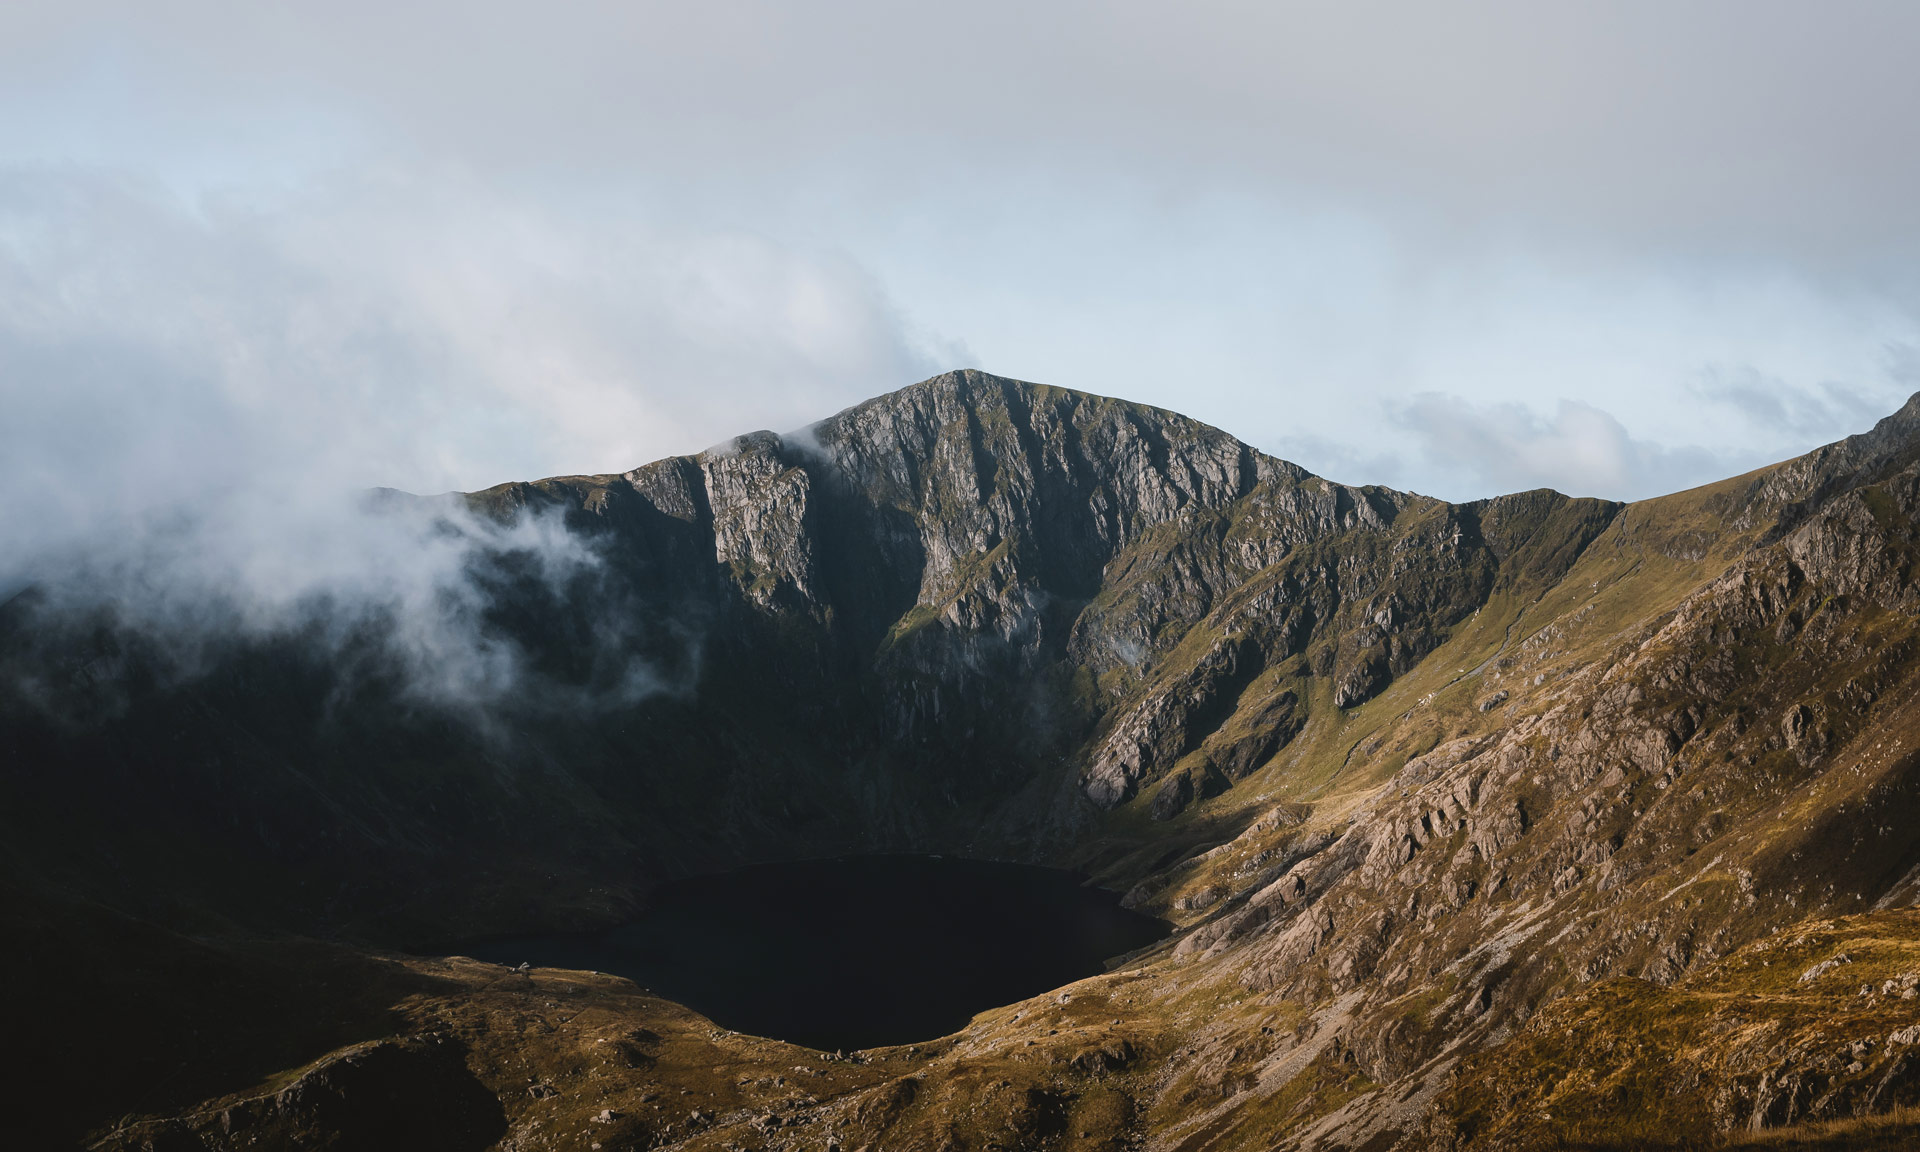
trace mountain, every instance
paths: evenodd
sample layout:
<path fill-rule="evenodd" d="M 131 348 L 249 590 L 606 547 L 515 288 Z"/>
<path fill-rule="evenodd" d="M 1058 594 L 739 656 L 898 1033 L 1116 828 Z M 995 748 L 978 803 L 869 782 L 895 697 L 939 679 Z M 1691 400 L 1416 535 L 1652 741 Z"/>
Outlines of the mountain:
<path fill-rule="evenodd" d="M 1466 504 L 1328 482 L 1176 413 L 964 371 L 879 397 L 790 436 L 762 432 L 620 475 L 552 478 L 436 501 L 389 495 L 380 511 L 442 526 L 559 524 L 594 560 L 562 571 L 482 533 L 464 571 L 480 636 L 519 655 L 511 688 L 480 703 L 422 695 L 383 655 L 393 621 L 212 636 L 187 663 L 110 602 L 75 614 L 41 589 L 15 598 L 0 621 L 1 808 L 9 930 L 42 943 L 10 961 L 8 987 L 42 1005 L 17 1036 L 84 1105 L 12 1107 L 55 1139 L 214 1148 L 346 1138 L 374 1080 L 476 1119 L 416 1133 L 409 1146 L 484 1147 L 707 1145 L 935 1148 L 1690 1147 L 1748 1127 L 1788 1127 L 1806 1147 L 1904 1146 L 1897 1109 L 1920 1103 L 1920 825 L 1916 825 L 1915 516 L 1920 507 L 1920 397 L 1868 433 L 1744 477 L 1630 506 L 1539 491 Z M 757 862 L 876 850 L 949 852 L 1074 866 L 1178 927 L 1168 944 L 1056 996 L 985 1013 L 953 1038 L 849 1061 L 725 1032 L 617 981 L 408 957 L 387 950 L 618 918 L 660 880 Z M 308 1011 L 261 1021 L 296 983 Z M 656 1120 L 664 1092 L 704 1119 Z"/>

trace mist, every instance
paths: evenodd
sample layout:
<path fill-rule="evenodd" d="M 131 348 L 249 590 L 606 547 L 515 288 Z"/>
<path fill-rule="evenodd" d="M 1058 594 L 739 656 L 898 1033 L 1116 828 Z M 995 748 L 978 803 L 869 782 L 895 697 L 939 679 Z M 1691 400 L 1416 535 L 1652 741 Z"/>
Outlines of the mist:
<path fill-rule="evenodd" d="M 868 282 L 833 259 L 812 260 L 745 234 L 665 235 L 635 227 L 597 231 L 594 247 L 525 208 L 491 205 L 484 220 L 428 214 L 373 218 L 393 206 L 344 196 L 306 213 L 183 198 L 155 182 L 95 172 L 11 173 L 0 184 L 7 229 L 0 250 L 0 377 L 8 388 L 0 539 L 0 599 L 36 587 L 38 611 L 73 618 L 109 609 L 117 623 L 156 640 L 176 675 L 201 666 L 204 645 L 301 633 L 338 649 L 374 625 L 412 696 L 443 705 L 485 709 L 507 701 L 618 707 L 656 690 L 676 690 L 612 628 L 593 636 L 621 666 L 598 676 L 591 691 L 528 681 L 525 654 L 487 622 L 491 590 L 479 578 L 503 556 L 519 557 L 555 588 L 591 576 L 604 559 L 555 512 L 493 522 L 456 500 L 374 499 L 376 488 L 433 494 L 556 472 L 619 472 L 707 433 L 673 399 L 778 378 L 793 391 L 788 406 L 753 415 L 798 421 L 819 413 L 815 393 L 854 378 L 877 392 L 933 371 Z M 621 386 L 640 348 L 651 372 L 677 383 L 660 398 Z M 392 244 L 365 246 L 368 228 L 391 233 Z"/>

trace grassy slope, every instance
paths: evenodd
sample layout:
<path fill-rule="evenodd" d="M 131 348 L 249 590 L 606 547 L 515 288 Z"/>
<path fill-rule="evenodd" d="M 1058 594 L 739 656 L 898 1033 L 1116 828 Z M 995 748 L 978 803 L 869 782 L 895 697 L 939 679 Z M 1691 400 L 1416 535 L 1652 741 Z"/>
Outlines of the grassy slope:
<path fill-rule="evenodd" d="M 1592 543 L 1565 576 L 1549 585 L 1503 590 L 1454 630 L 1446 642 L 1374 699 L 1348 711 L 1333 707 L 1331 684 L 1321 677 L 1308 680 L 1311 722 L 1257 774 L 1215 798 L 1196 804 L 1166 831 L 1149 822 L 1144 795 L 1114 817 L 1110 834 L 1142 840 L 1147 846 L 1106 873 L 1108 881 L 1124 880 L 1141 862 L 1164 855 L 1163 841 L 1181 841 L 1182 824 L 1197 826 L 1193 843 L 1219 844 L 1226 829 L 1238 834 L 1278 805 L 1310 805 L 1309 828 L 1340 825 L 1408 761 L 1447 740 L 1490 734 L 1508 727 L 1526 707 L 1526 677 L 1554 674 L 1607 656 L 1620 637 L 1646 628 L 1727 567 L 1756 533 L 1721 534 L 1697 556 L 1678 555 L 1720 524 L 1714 510 L 1751 483 L 1751 475 L 1632 505 Z M 1294 825 L 1231 843 L 1230 849 L 1182 871 L 1154 910 L 1181 920 L 1177 897 L 1228 883 L 1251 859 L 1298 833 Z M 1510 704 L 1483 712 L 1476 706 L 1502 688 L 1512 693 Z"/>
<path fill-rule="evenodd" d="M 1665 988 L 1627 977 L 1605 981 L 1551 1004 L 1507 1045 L 1468 1059 L 1442 1101 L 1458 1139 L 1478 1147 L 1693 1148 L 1720 1146 L 1727 1120 L 1747 1120 L 1754 1105 L 1737 1087 L 1753 1088 L 1791 1051 L 1819 1053 L 1828 1070 L 1818 1092 L 1871 1092 L 1890 1079 L 1912 1091 L 1913 1040 L 1889 1039 L 1920 1022 L 1920 1003 L 1901 994 L 1920 974 L 1920 912 L 1900 911 L 1816 921 L 1756 943 Z M 1740 1137 L 1741 1146 L 1838 1149 L 1911 1146 L 1920 1141 L 1920 1116 L 1905 1114 L 1812 1125 Z M 1817 966 L 1838 957 L 1847 958 L 1823 972 Z"/>
<path fill-rule="evenodd" d="M 1407 760 L 1449 740 L 1491 735 L 1546 705 L 1530 699 L 1535 676 L 1549 680 L 1615 656 L 1623 640 L 1648 634 L 1686 598 L 1723 572 L 1753 541 L 1758 531 L 1726 532 L 1723 510 L 1753 479 L 1742 477 L 1632 506 L 1590 546 L 1565 577 L 1545 587 L 1520 587 L 1496 594 L 1415 669 L 1358 709 L 1336 710 L 1325 681 L 1314 682 L 1313 719 L 1299 737 L 1254 777 L 1181 815 L 1171 836 L 1150 844 L 1113 871 L 1117 878 L 1163 850 L 1187 826 L 1194 851 L 1161 870 L 1144 905 L 1178 923 L 1194 925 L 1219 915 L 1269 874 L 1261 865 L 1286 856 L 1286 846 L 1319 829 L 1336 830 L 1377 796 Z M 1262 1071 L 1265 1052 L 1256 1038 L 1294 1030 L 1315 1006 L 1246 993 L 1229 963 L 1210 968 L 1181 967 L 1160 960 L 1155 977 L 1168 983 L 1157 1018 L 1170 1035 L 1196 1035 L 1220 1049 L 1217 1058 L 1158 1087 L 1160 1121 L 1172 1134 L 1165 1146 L 1190 1149 L 1258 1144 L 1299 1128 L 1374 1086 L 1357 1080 L 1350 1067 L 1323 1054 L 1301 1061 L 1281 1078 Z M 1397 1006 L 1416 1022 L 1434 1005 L 1457 994 L 1445 979 L 1406 996 Z M 1220 1092 L 1244 1094 L 1238 1107 L 1206 1125 L 1190 1123 L 1196 1100 Z M 1148 838 L 1154 831 L 1138 802 L 1115 818 L 1116 830 Z M 1506 704 L 1483 712 L 1477 705 L 1502 689 L 1511 694 Z"/>

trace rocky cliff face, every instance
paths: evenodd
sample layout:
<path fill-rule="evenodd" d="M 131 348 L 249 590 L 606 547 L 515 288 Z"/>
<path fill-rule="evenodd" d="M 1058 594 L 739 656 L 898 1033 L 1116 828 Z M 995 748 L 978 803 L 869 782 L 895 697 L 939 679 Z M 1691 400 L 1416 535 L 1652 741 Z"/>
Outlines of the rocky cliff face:
<path fill-rule="evenodd" d="M 972 373 L 954 373 L 854 408 L 789 438 L 758 432 L 696 458 L 664 461 L 621 476 L 562 479 L 483 492 L 474 499 L 501 512 L 544 503 L 566 509 L 586 531 L 605 531 L 641 557 L 711 554 L 713 579 L 700 607 L 730 671 L 770 655 L 833 676 L 817 706 L 844 712 L 884 747 L 875 754 L 921 773 L 959 749 L 975 774 L 981 760 L 1010 759 L 1028 776 L 1068 763 L 1095 805 L 1109 809 L 1166 778 L 1185 755 L 1207 746 L 1183 777 L 1221 788 L 1267 762 L 1304 719 L 1316 692 L 1340 709 L 1359 705 L 1416 663 L 1494 592 L 1554 580 L 1619 509 L 1542 492 L 1458 507 L 1405 494 L 1331 484 L 1175 413 Z"/>
<path fill-rule="evenodd" d="M 762 859 L 879 847 L 963 851 L 1077 865 L 1180 927 L 1165 949 L 1044 1005 L 1009 1006 L 879 1078 L 850 1073 L 843 1100 L 795 1105 L 780 1127 L 696 1123 L 700 1138 L 776 1148 L 812 1116 L 854 1147 L 1075 1147 L 1113 1141 L 1166 1149 L 1607 1146 L 1606 1125 L 1643 1097 L 1621 1089 L 1678 1052 L 1658 1029 L 1618 1051 L 1593 1038 L 1669 993 L 1721 1027 L 1701 997 L 1775 935 L 1815 918 L 1880 912 L 1873 1001 L 1871 1057 L 1832 1066 L 1822 1006 L 1780 1002 L 1773 1033 L 1734 1026 L 1670 1097 L 1713 1102 L 1693 1140 L 1740 1123 L 1835 1119 L 1920 1101 L 1904 1071 L 1904 908 L 1920 895 L 1916 531 L 1920 518 L 1920 399 L 1866 434 L 1746 477 L 1630 507 L 1537 491 L 1464 505 L 1325 481 L 1174 413 L 973 373 L 953 373 L 872 401 L 788 437 L 764 432 L 626 473 L 508 485 L 464 498 L 487 517 L 559 516 L 601 562 L 562 584 L 524 579 L 511 554 L 487 558 L 488 625 L 526 651 L 535 679 L 480 727 L 312 655 L 295 636 L 236 644 L 198 678 L 157 677 L 142 641 L 101 616 L 81 628 L 14 605 L 4 652 L 13 685 L 3 719 L 16 764 L 64 767 L 6 778 L 15 867 L 27 885 L 60 884 L 145 915 L 196 914 L 397 942 L 614 915 L 651 878 Z M 573 1101 L 506 1095 L 507 1142 L 531 1148 Z M 93 702 L 85 724 L 49 717 L 48 697 Z M 628 1088 L 672 1078 L 674 1062 L 650 1057 Z M 445 972 L 447 1013 L 477 995 Z M 496 1056 L 465 1033 L 476 1076 Z M 1004 1095 L 1005 1132 L 976 1118 Z M 416 995 L 412 1028 L 441 1011 Z"/>

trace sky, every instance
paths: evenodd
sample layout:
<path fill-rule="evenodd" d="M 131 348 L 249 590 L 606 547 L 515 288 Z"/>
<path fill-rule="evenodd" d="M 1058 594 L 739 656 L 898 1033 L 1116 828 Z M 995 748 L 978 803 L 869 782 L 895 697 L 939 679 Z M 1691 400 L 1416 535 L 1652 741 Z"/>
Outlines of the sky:
<path fill-rule="evenodd" d="M 619 471 L 759 428 L 788 430 L 948 368 L 970 367 L 1175 408 L 1330 477 L 1466 499 L 1537 486 L 1612 498 L 1643 498 L 1748 470 L 1870 426 L 1920 386 L 1920 5 L 1846 2 L 1182 2 L 501 2 L 8 2 L 0 11 L 0 552 L 14 558 L 121 537 L 188 507 L 247 526 L 246 558 L 373 485 L 430 493 L 555 474 Z"/>

